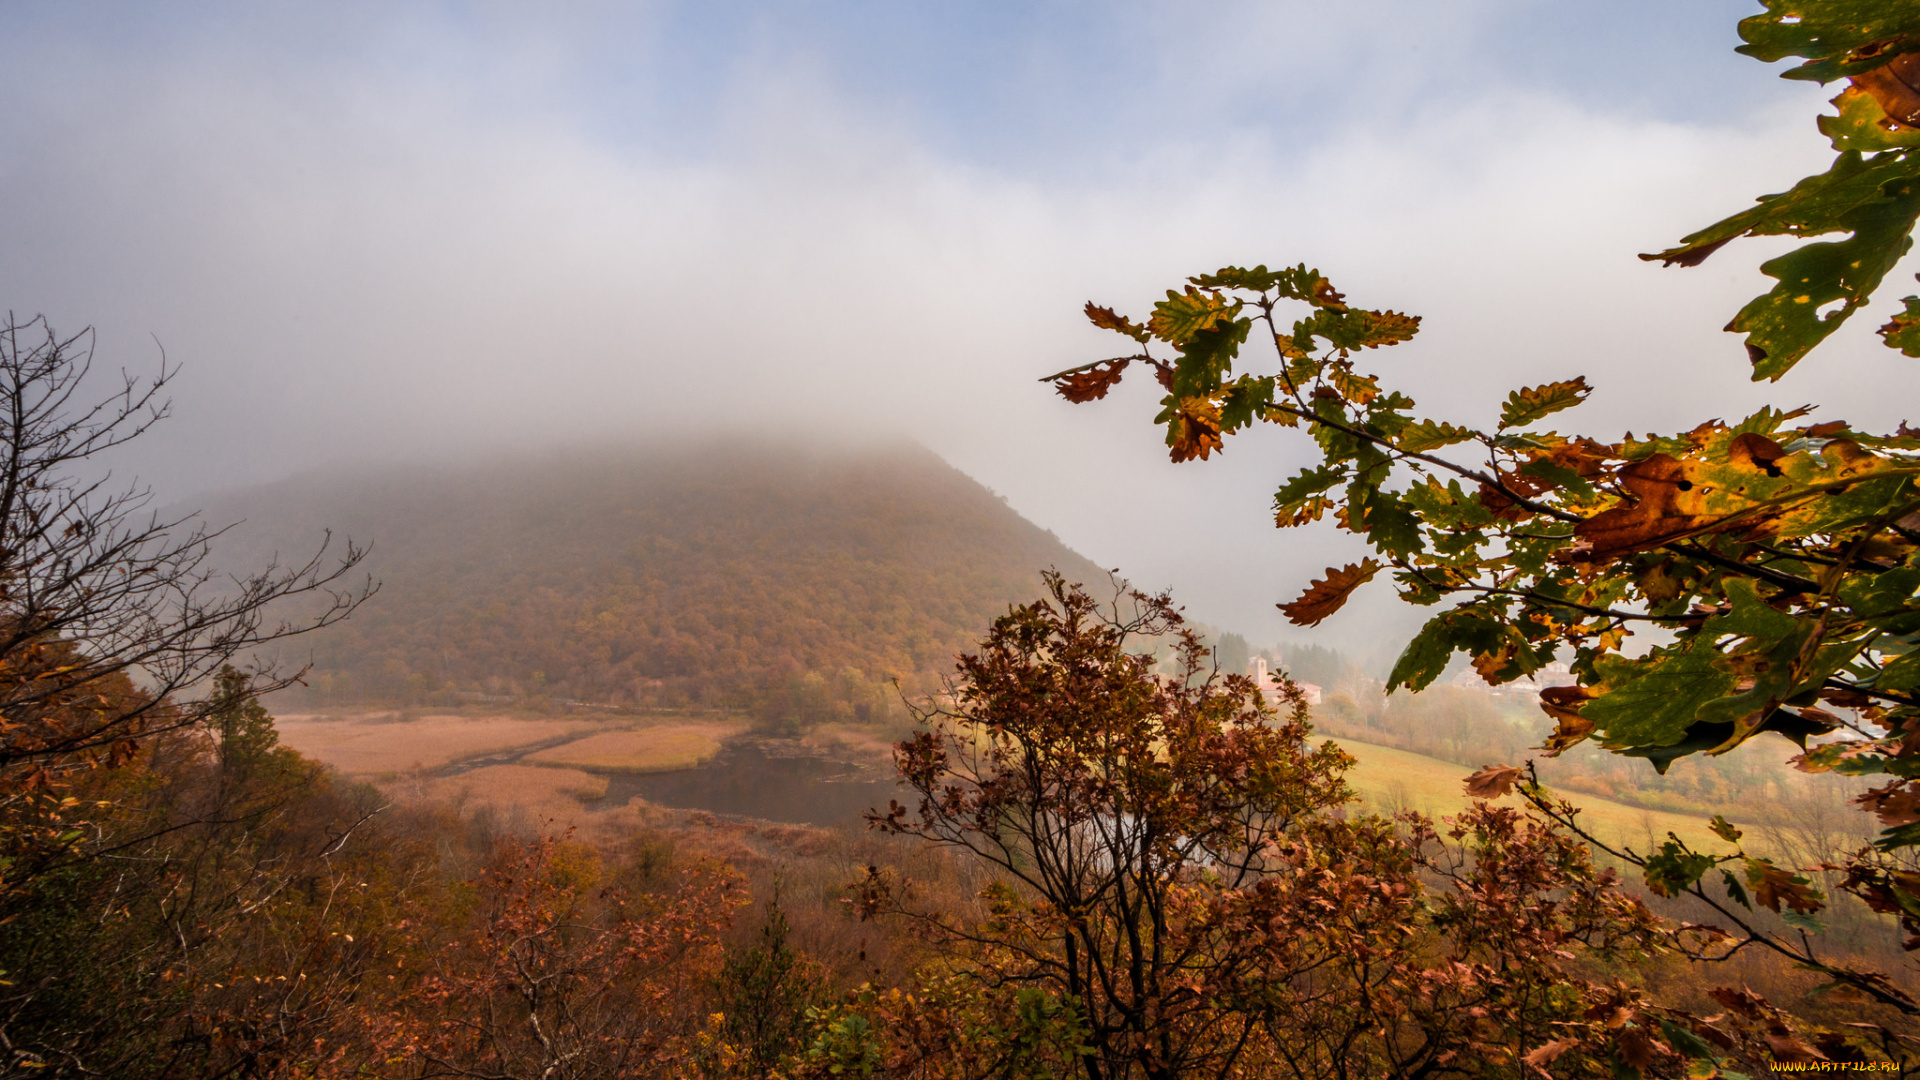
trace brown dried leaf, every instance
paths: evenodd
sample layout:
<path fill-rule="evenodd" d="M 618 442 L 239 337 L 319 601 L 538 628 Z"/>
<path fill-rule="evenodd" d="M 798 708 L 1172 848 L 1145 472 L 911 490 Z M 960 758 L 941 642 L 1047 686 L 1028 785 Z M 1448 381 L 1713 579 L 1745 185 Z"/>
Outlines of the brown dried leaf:
<path fill-rule="evenodd" d="M 1795 881 L 1791 872 L 1769 864 L 1757 864 L 1762 872 L 1761 880 L 1755 885 L 1754 899 L 1776 913 L 1780 912 L 1783 903 L 1800 914 L 1813 914 L 1825 907 L 1816 891 L 1808 884 Z"/>
<path fill-rule="evenodd" d="M 1206 461 L 1212 452 L 1223 448 L 1218 405 L 1209 399 L 1197 397 L 1182 400 L 1169 424 L 1169 443 L 1171 460 L 1177 463 L 1199 458 Z"/>
<path fill-rule="evenodd" d="M 1737 466 L 1754 469 L 1770 476 L 1779 476 L 1780 472 L 1777 463 L 1786 456 L 1785 450 L 1773 441 L 1755 433 L 1742 433 L 1733 439 L 1729 447 L 1729 462 Z"/>
<path fill-rule="evenodd" d="M 1334 507 L 1333 499 L 1323 496 L 1314 496 L 1303 501 L 1289 512 L 1278 512 L 1275 516 L 1275 524 L 1277 528 L 1286 528 L 1297 527 L 1320 519 L 1326 511 Z"/>
<path fill-rule="evenodd" d="M 1082 403 L 1103 398 L 1121 379 L 1123 372 L 1131 361 L 1126 358 L 1116 358 L 1080 371 L 1058 377 L 1054 381 L 1057 392 L 1069 402 Z"/>
<path fill-rule="evenodd" d="M 1800 1063 L 1819 1062 L 1829 1060 L 1812 1047 L 1789 1032 L 1783 1031 L 1771 1031 L 1763 1034 L 1763 1039 L 1777 1062 Z"/>
<path fill-rule="evenodd" d="M 1325 579 L 1316 580 L 1294 601 L 1278 606 L 1293 624 L 1303 626 L 1316 625 L 1339 610 L 1358 586 L 1371 579 L 1382 566 L 1376 561 L 1368 557 L 1358 564 L 1350 564 L 1339 569 L 1327 567 Z"/>
<path fill-rule="evenodd" d="M 1637 550 L 1651 548 L 1700 529 L 1711 522 L 1701 486 L 1692 479 L 1688 464 L 1665 454 L 1655 454 L 1619 470 L 1618 480 L 1629 496 L 1624 502 L 1580 522 L 1574 534 L 1591 545 L 1587 558 L 1595 562 Z"/>
<path fill-rule="evenodd" d="M 1517 767 L 1502 765 L 1489 765 L 1465 779 L 1465 792 L 1473 798 L 1484 799 L 1500 798 L 1508 794 L 1521 775 L 1521 770 Z"/>
<path fill-rule="evenodd" d="M 1098 327 L 1119 332 L 1126 335 L 1143 344 L 1148 342 L 1150 335 L 1147 329 L 1118 314 L 1110 307 L 1098 306 L 1088 301 L 1084 310 L 1091 322 Z"/>
<path fill-rule="evenodd" d="M 1596 479 L 1604 473 L 1606 464 L 1618 458 L 1620 447 L 1616 444 L 1602 444 L 1590 438 L 1579 437 L 1537 452 L 1532 455 L 1535 460 L 1545 460 L 1555 465 L 1568 469 L 1589 480 Z"/>
<path fill-rule="evenodd" d="M 1540 708 L 1558 721 L 1558 728 L 1541 748 L 1552 757 L 1588 738 L 1595 728 L 1594 722 L 1584 717 L 1578 710 L 1582 703 L 1594 696 L 1590 689 L 1576 685 L 1544 688 L 1540 693 Z"/>
<path fill-rule="evenodd" d="M 1614 1038 L 1622 1058 L 1633 1068 L 1645 1072 L 1658 1058 L 1672 1054 L 1671 1048 L 1663 1041 L 1657 1038 L 1644 1026 L 1634 1026 L 1621 1029 Z"/>
<path fill-rule="evenodd" d="M 1892 828 L 1920 822 L 1920 789 L 1916 789 L 1903 780 L 1896 780 L 1881 787 L 1873 788 L 1853 800 L 1878 816 L 1885 827 Z"/>
<path fill-rule="evenodd" d="M 1498 478 L 1500 486 L 1496 487 L 1483 482 L 1479 486 L 1478 496 L 1480 504 L 1503 520 L 1519 522 L 1526 519 L 1532 512 L 1519 505 L 1507 492 L 1528 499 L 1547 490 L 1553 485 L 1547 481 L 1516 473 L 1499 473 Z"/>
<path fill-rule="evenodd" d="M 1542 1076 L 1551 1077 L 1546 1067 L 1572 1048 L 1579 1044 L 1579 1040 L 1574 1038 L 1564 1038 L 1553 1040 L 1524 1055 L 1522 1061 L 1528 1066 L 1540 1072 Z"/>
<path fill-rule="evenodd" d="M 1718 987 L 1708 990 L 1708 996 L 1738 1015 L 1749 1020 L 1760 1020 L 1768 1017 L 1775 1011 L 1761 996 L 1746 988 Z"/>

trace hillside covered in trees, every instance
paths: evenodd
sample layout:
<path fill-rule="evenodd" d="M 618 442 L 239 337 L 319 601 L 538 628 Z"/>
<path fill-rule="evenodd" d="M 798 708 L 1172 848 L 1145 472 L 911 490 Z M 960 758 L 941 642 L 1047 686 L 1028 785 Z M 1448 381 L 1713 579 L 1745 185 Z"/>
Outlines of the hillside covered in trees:
<path fill-rule="evenodd" d="M 377 596 L 335 633 L 311 640 L 312 690 L 323 700 L 452 701 L 463 695 L 534 697 L 616 704 L 753 704 L 846 709 L 882 679 L 915 680 L 950 668 L 953 656 L 1010 603 L 1031 598 L 1040 568 L 1054 566 L 1075 580 L 1102 580 L 1102 571 L 926 449 L 906 441 L 835 447 L 769 439 L 758 443 L 644 444 L 482 463 L 323 472 L 195 502 L 211 523 L 243 522 L 215 546 L 220 561 L 246 566 L 308 543 L 323 527 L 372 547 L 364 568 L 383 584 Z"/>

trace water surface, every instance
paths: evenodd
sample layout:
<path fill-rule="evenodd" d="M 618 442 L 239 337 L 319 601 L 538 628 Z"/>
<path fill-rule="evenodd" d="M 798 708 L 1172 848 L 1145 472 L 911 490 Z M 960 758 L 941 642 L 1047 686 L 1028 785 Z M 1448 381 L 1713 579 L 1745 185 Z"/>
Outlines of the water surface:
<path fill-rule="evenodd" d="M 885 809 L 889 800 L 901 798 L 901 790 L 887 771 L 813 757 L 772 755 L 760 744 L 742 743 L 726 747 L 707 767 L 663 773 L 609 775 L 607 795 L 595 805 L 616 808 L 636 796 L 663 806 L 822 826 L 857 823 L 868 809 Z"/>

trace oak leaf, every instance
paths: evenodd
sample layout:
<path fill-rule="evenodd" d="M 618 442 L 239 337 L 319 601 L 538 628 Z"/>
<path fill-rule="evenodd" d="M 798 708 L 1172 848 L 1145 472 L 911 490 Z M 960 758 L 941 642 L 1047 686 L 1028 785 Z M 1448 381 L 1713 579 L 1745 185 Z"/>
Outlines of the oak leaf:
<path fill-rule="evenodd" d="M 1542 1076 L 1552 1077 L 1546 1067 L 1566 1052 L 1579 1044 L 1579 1040 L 1574 1038 L 1563 1038 L 1553 1040 L 1525 1054 L 1522 1060 L 1526 1065 L 1540 1072 Z"/>
<path fill-rule="evenodd" d="M 1594 695 L 1588 688 L 1575 685 L 1548 687 L 1540 692 L 1539 703 L 1542 710 L 1558 722 L 1558 727 L 1541 748 L 1550 756 L 1556 756 L 1587 738 L 1595 729 L 1595 723 L 1579 713 L 1579 706 Z"/>
<path fill-rule="evenodd" d="M 1644 1071 L 1654 1064 L 1657 1058 L 1671 1053 L 1671 1048 L 1654 1036 L 1644 1026 L 1631 1026 L 1621 1028 L 1615 1036 L 1615 1042 L 1622 1058 L 1632 1069 Z"/>
<path fill-rule="evenodd" d="M 1394 441 L 1395 448 L 1408 453 L 1424 453 L 1473 438 L 1476 434 L 1473 430 L 1443 422 L 1423 420 L 1409 425 L 1403 429 Z"/>
<path fill-rule="evenodd" d="M 1512 391 L 1501 409 L 1500 428 L 1522 427 L 1553 413 L 1580 404 L 1591 392 L 1591 388 L 1581 375 L 1572 380 L 1555 382 Z"/>
<path fill-rule="evenodd" d="M 1085 312 L 1090 321 L 1098 327 L 1122 333 L 1143 344 L 1149 342 L 1150 336 L 1148 329 L 1115 312 L 1112 308 L 1101 306 L 1088 302 L 1085 306 Z"/>
<path fill-rule="evenodd" d="M 1894 348 L 1911 357 L 1920 357 L 1920 297 L 1906 297 L 1904 310 L 1896 315 L 1878 331 L 1888 347 Z"/>
<path fill-rule="evenodd" d="M 1821 894 L 1812 887 L 1808 879 L 1777 867 L 1767 860 L 1748 859 L 1747 864 L 1748 883 L 1754 890 L 1754 899 L 1779 914 L 1783 905 L 1802 915 L 1810 915 L 1824 908 Z"/>
<path fill-rule="evenodd" d="M 1339 569 L 1326 567 L 1326 577 L 1315 581 L 1294 601 L 1278 606 L 1293 624 L 1303 626 L 1317 625 L 1340 609 L 1355 589 L 1373 577 L 1382 566 L 1376 561 L 1368 557 L 1357 564 L 1350 564 Z"/>
<path fill-rule="evenodd" d="M 1775 1061 L 1790 1063 L 1809 1063 L 1829 1060 L 1812 1047 L 1790 1033 L 1781 1031 L 1769 1031 L 1762 1036 Z"/>
<path fill-rule="evenodd" d="M 1322 495 L 1318 495 L 1305 498 L 1276 510 L 1275 517 L 1276 528 L 1289 528 L 1296 527 L 1321 519 L 1326 511 L 1334 507 L 1333 499 Z"/>
<path fill-rule="evenodd" d="M 1189 285 L 1182 293 L 1168 290 L 1166 299 L 1155 304 L 1148 326 L 1152 334 L 1176 346 L 1185 345 L 1198 333 L 1210 329 L 1219 323 L 1232 320 L 1242 306 L 1237 301 L 1229 303 L 1216 293 L 1199 291 Z"/>
<path fill-rule="evenodd" d="M 1857 797 L 1854 801 L 1879 816 L 1885 828 L 1894 828 L 1920 822 L 1920 789 L 1916 789 L 1903 780 L 1897 780 L 1883 786 L 1874 788 Z"/>
<path fill-rule="evenodd" d="M 1475 799 L 1493 799 L 1502 797 L 1508 794 L 1521 775 L 1521 770 L 1517 767 L 1502 765 L 1489 765 L 1468 777 L 1464 783 L 1466 793 Z"/>
<path fill-rule="evenodd" d="M 1128 358 L 1116 358 L 1073 373 L 1057 377 L 1054 381 L 1057 392 L 1068 401 L 1078 404 L 1102 398 L 1119 382 L 1125 369 L 1130 362 Z"/>
<path fill-rule="evenodd" d="M 1716 814 L 1711 820 L 1709 824 L 1710 829 L 1719 837 L 1729 843 L 1735 843 L 1740 839 L 1743 833 L 1722 815 Z"/>
<path fill-rule="evenodd" d="M 1716 987 L 1708 990 L 1706 995 L 1740 1017 L 1749 1020 L 1766 1020 L 1774 1010 L 1764 998 L 1747 988 Z"/>
<path fill-rule="evenodd" d="M 1683 582 L 1672 575 L 1669 568 L 1683 565 L 1676 560 L 1668 560 L 1652 566 L 1639 576 L 1636 582 L 1642 594 L 1650 603 L 1662 604 L 1677 598 L 1684 592 Z M 1581 554 L 1591 553 L 1590 548 Z"/>
<path fill-rule="evenodd" d="M 1171 460 L 1177 463 L 1199 458 L 1206 461 L 1212 452 L 1223 449 L 1219 407 L 1208 398 L 1189 398 L 1180 401 L 1171 411 L 1167 441 L 1170 451 Z"/>
<path fill-rule="evenodd" d="M 1294 272 L 1288 270 L 1270 271 L 1262 263 L 1251 270 L 1239 267 L 1225 267 L 1213 273 L 1193 276 L 1188 280 L 1194 285 L 1209 289 L 1232 288 L 1263 292 L 1271 289 L 1292 277 Z"/>
<path fill-rule="evenodd" d="M 1622 468 L 1616 477 L 1629 496 L 1622 503 L 1585 519 L 1576 526 L 1575 535 L 1591 545 L 1586 559 L 1598 562 L 1632 551 L 1650 548 L 1701 530 L 1714 519 L 1706 510 L 1706 493 L 1693 477 L 1692 462 L 1684 462 L 1661 452 Z"/>
<path fill-rule="evenodd" d="M 1590 438 L 1580 437 L 1555 444 L 1535 453 L 1535 458 L 1569 470 L 1585 479 L 1592 480 L 1603 475 L 1607 463 L 1619 458 L 1619 445 L 1600 443 Z"/>

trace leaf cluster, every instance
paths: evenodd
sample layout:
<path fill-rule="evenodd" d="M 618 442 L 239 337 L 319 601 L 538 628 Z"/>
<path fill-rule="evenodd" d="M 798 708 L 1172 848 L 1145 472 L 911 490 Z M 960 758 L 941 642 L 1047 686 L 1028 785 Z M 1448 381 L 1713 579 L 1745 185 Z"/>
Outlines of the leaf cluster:
<path fill-rule="evenodd" d="M 1920 7 L 1909 0 L 1763 0 L 1767 10 L 1740 21 L 1741 53 L 1769 62 L 1800 58 L 1782 77 L 1828 83 L 1845 78 L 1849 84 L 1833 101 L 1837 114 L 1819 117 L 1819 126 L 1838 153 L 1829 170 L 1802 180 L 1786 192 L 1762 196 L 1754 206 L 1685 237 L 1676 247 L 1641 258 L 1693 267 L 1731 241 L 1742 236 L 1845 237 L 1805 244 L 1760 266 L 1779 283 L 1739 311 L 1726 329 L 1744 334 L 1755 380 L 1780 378 L 1862 306 L 1912 244 L 1911 233 L 1920 214 Z M 1888 345 L 1920 357 L 1920 339 L 1912 330 L 1919 298 L 1909 297 L 1903 310 L 1880 330 Z"/>
<path fill-rule="evenodd" d="M 1805 767 L 1889 773 L 1898 779 L 1887 798 L 1888 848 L 1920 841 L 1903 812 L 1905 784 L 1920 766 L 1896 736 L 1915 718 L 1920 686 L 1920 438 L 1907 430 L 1877 435 L 1768 408 L 1731 424 L 1712 420 L 1680 434 L 1608 441 L 1553 431 L 1544 421 L 1584 400 L 1590 389 L 1582 377 L 1515 389 L 1499 402 L 1499 424 L 1485 431 L 1418 414 L 1413 401 L 1353 367 L 1354 349 L 1403 340 L 1397 333 L 1322 336 L 1329 286 L 1319 293 L 1281 285 L 1274 274 L 1230 269 L 1195 278 L 1167 303 L 1250 314 L 1273 342 L 1265 374 L 1232 374 L 1239 349 L 1155 359 L 1172 385 L 1196 388 L 1212 407 L 1303 430 L 1320 459 L 1281 485 L 1274 497 L 1277 526 L 1296 527 L 1328 514 L 1373 547 L 1371 556 L 1328 573 L 1282 610 L 1297 624 L 1312 625 L 1334 614 L 1360 585 L 1389 569 L 1403 599 L 1423 606 L 1452 601 L 1409 643 L 1392 670 L 1388 686 L 1422 689 L 1464 651 L 1489 684 L 1525 678 L 1561 656 L 1570 661 L 1581 685 L 1547 692 L 1542 706 L 1560 722 L 1549 748 L 1558 752 L 1589 738 L 1664 768 L 1678 756 L 1727 751 L 1765 731 L 1799 742 L 1846 727 L 1857 741 L 1811 751 Z M 1635 653 L 1624 648 L 1635 633 L 1664 631 L 1665 642 Z M 1304 293 L 1308 315 L 1287 327 L 1278 311 Z M 1358 312 L 1341 300 L 1337 316 L 1375 328 L 1389 323 Z M 1325 283 L 1318 273 L 1296 269 L 1290 278 Z"/>

